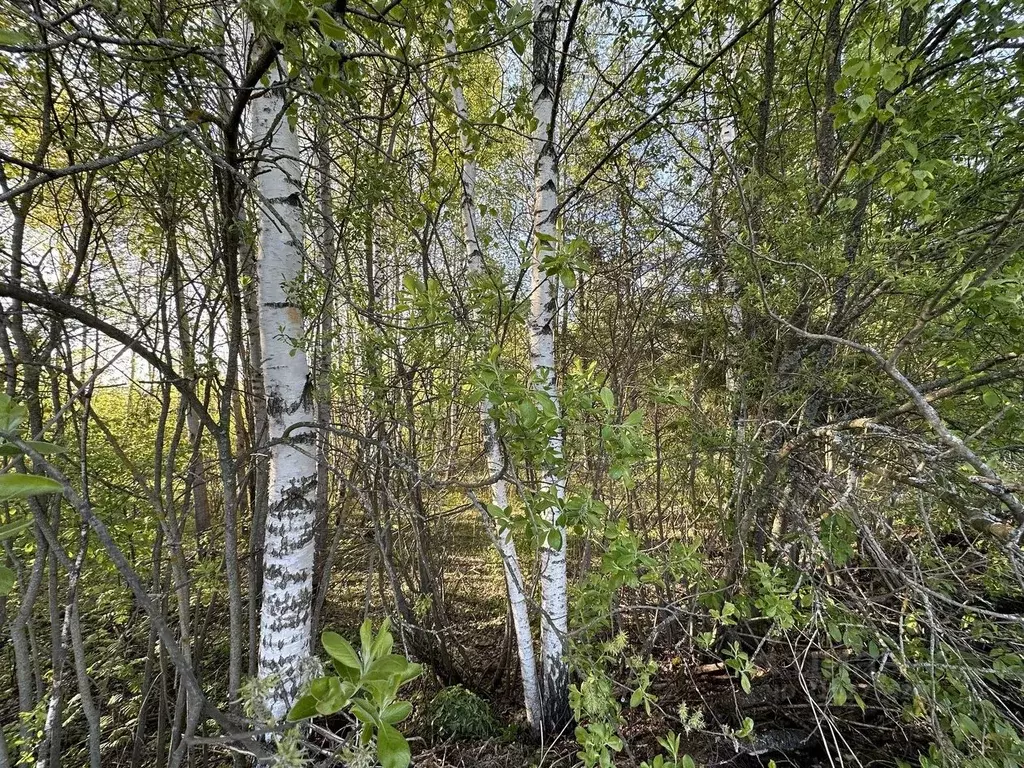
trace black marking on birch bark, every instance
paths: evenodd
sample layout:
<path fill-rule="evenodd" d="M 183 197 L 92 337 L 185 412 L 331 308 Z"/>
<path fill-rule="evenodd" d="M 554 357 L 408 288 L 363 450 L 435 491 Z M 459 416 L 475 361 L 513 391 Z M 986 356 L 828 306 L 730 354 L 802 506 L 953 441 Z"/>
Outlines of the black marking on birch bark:
<path fill-rule="evenodd" d="M 303 432 L 294 431 L 289 435 L 288 440 L 289 443 L 297 445 L 313 445 L 316 441 L 316 433 L 313 431 L 301 431 Z"/>
<path fill-rule="evenodd" d="M 497 442 L 495 431 L 490 425 L 485 425 L 483 432 L 485 453 L 489 456 L 496 446 Z"/>
<path fill-rule="evenodd" d="M 312 409 L 314 403 L 313 392 L 313 383 L 311 374 L 307 373 L 306 379 L 300 399 L 300 403 L 308 409 Z"/>
<path fill-rule="evenodd" d="M 543 225 L 547 224 L 550 225 L 554 225 L 557 219 L 555 213 L 555 209 L 551 209 L 544 217 L 539 220 L 538 224 Z M 549 248 L 548 250 L 554 250 Z"/>
<path fill-rule="evenodd" d="M 307 598 L 312 594 L 311 589 L 305 588 L 295 594 L 283 593 L 276 591 L 270 593 L 265 596 L 264 603 L 266 614 L 274 617 L 272 626 L 282 626 L 295 622 L 297 626 L 302 623 L 302 618 L 309 613 L 309 607 L 310 602 Z M 268 582 L 280 587 L 280 582 Z M 283 606 L 286 610 L 280 610 Z"/>
<path fill-rule="evenodd" d="M 277 309 L 288 309 L 290 308 L 299 309 L 298 305 L 290 301 L 285 301 L 277 302 L 265 301 L 262 306 Z"/>
<path fill-rule="evenodd" d="M 272 557 L 285 558 L 293 554 L 309 544 L 312 540 L 312 535 L 297 535 L 293 537 L 289 537 L 283 532 L 279 531 L 280 544 L 266 548 L 266 554 Z"/>
<path fill-rule="evenodd" d="M 563 730 L 571 720 L 571 714 L 568 697 L 568 674 L 567 665 L 560 659 L 557 664 L 546 664 L 541 681 L 541 689 L 544 724 L 544 730 L 550 734 L 556 734 Z"/>
<path fill-rule="evenodd" d="M 280 633 L 284 630 L 293 630 L 297 627 L 301 627 L 310 620 L 308 611 L 298 612 L 294 609 L 298 607 L 296 602 L 292 600 L 287 601 L 268 602 L 266 610 L 279 610 L 287 614 L 267 625 L 267 630 L 273 630 L 274 634 Z M 281 638 L 277 642 L 279 648 L 283 647 L 285 638 Z"/>
<path fill-rule="evenodd" d="M 279 546 L 280 550 L 285 551 L 299 547 L 312 537 L 312 524 L 306 524 L 296 528 L 296 520 L 305 517 L 314 505 L 310 504 L 306 505 L 305 515 L 282 515 L 280 506 L 274 505 L 268 514 L 267 533 L 280 537 L 283 543 Z"/>
<path fill-rule="evenodd" d="M 285 629 L 292 629 L 303 626 L 309 619 L 310 612 L 302 607 L 311 601 L 312 590 L 304 590 L 294 596 L 289 596 L 277 599 L 275 593 L 266 596 L 264 603 L 264 615 L 274 617 L 267 627 L 275 632 Z"/>
<path fill-rule="evenodd" d="M 286 586 L 290 584 L 300 584 L 308 580 L 311 576 L 311 569 L 303 569 L 298 571 L 284 568 L 283 566 L 270 564 L 265 567 L 265 579 L 272 581 L 276 586 Z M 302 590 L 302 594 L 309 590 Z"/>
<path fill-rule="evenodd" d="M 267 409 L 268 415 L 272 418 L 279 417 L 285 413 L 286 404 L 284 398 L 277 392 L 272 391 L 267 393 Z"/>
<path fill-rule="evenodd" d="M 304 540 L 297 539 L 282 543 L 281 547 L 271 547 L 266 549 L 267 559 L 286 559 L 310 544 L 313 538 L 308 538 Z M 311 569 L 299 569 L 289 568 L 288 573 L 299 573 L 304 570 L 308 573 Z M 268 572 L 272 565 L 267 565 Z M 276 567 L 282 568 L 285 566 L 277 566 Z"/>
<path fill-rule="evenodd" d="M 294 536 L 288 536 L 291 529 L 287 524 L 279 527 L 272 527 L 267 524 L 267 534 L 272 534 L 280 539 L 280 542 L 266 548 L 266 554 L 272 557 L 286 557 L 309 545 L 312 540 L 312 531 L 296 531 Z"/>
<path fill-rule="evenodd" d="M 268 198 L 269 203 L 274 206 L 284 205 L 290 207 L 297 208 L 301 208 L 301 200 L 300 196 L 296 191 L 284 197 Z"/>
<path fill-rule="evenodd" d="M 312 528 L 312 523 L 308 522 L 300 527 L 296 527 L 296 522 L 306 517 L 314 504 L 311 498 L 305 498 L 301 504 L 289 499 L 277 502 L 271 505 L 269 513 L 272 517 L 268 518 L 267 530 L 276 534 L 284 535 L 293 530 L 298 534 L 302 534 L 305 528 Z M 279 525 L 286 530 L 278 530 Z"/>
<path fill-rule="evenodd" d="M 286 531 L 279 532 L 280 542 L 266 549 L 268 555 L 284 558 L 296 552 L 307 546 L 312 539 L 312 535 L 304 535 L 301 531 L 292 536 L 288 536 Z"/>
<path fill-rule="evenodd" d="M 297 600 L 288 599 L 276 601 L 265 601 L 264 606 L 265 615 L 277 615 L 277 617 L 266 625 L 268 632 L 268 638 L 288 633 L 293 630 L 304 627 L 310 619 L 309 611 L 302 611 Z M 307 602 L 311 600 L 311 592 L 307 593 L 303 592 L 299 597 Z M 281 637 L 277 642 L 280 648 L 285 638 Z"/>
<path fill-rule="evenodd" d="M 283 490 L 281 499 L 272 506 L 275 513 L 302 512 L 313 505 L 312 494 L 316 487 L 314 482 L 310 487 L 290 487 Z M 301 514 L 288 514 L 283 516 L 296 519 L 300 518 Z"/>
<path fill-rule="evenodd" d="M 309 534 L 312 529 L 295 531 L 294 535 L 289 535 L 292 531 L 292 527 L 285 522 L 280 525 L 268 524 L 267 528 L 267 532 L 279 537 L 282 540 L 280 544 L 268 549 L 268 552 L 277 554 L 291 552 L 301 548 L 312 538 Z"/>
<path fill-rule="evenodd" d="M 279 419 L 283 416 L 292 415 L 304 407 L 305 403 L 303 402 L 302 395 L 296 400 L 289 405 L 285 399 L 277 392 L 269 392 L 267 396 L 267 411 L 269 416 L 273 419 Z M 289 437 L 294 441 L 301 435 L 306 433 L 305 431 Z"/>
<path fill-rule="evenodd" d="M 315 490 L 317 483 L 316 475 L 312 474 L 292 481 L 286 490 L 284 494 L 293 497 L 306 495 Z"/>

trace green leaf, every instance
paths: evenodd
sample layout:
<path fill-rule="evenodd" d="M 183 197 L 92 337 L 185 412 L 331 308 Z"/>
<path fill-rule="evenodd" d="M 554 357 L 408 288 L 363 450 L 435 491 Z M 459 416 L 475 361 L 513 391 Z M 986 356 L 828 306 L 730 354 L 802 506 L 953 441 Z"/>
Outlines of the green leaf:
<path fill-rule="evenodd" d="M 1002 398 L 997 391 L 989 389 L 984 391 L 982 398 L 985 405 L 991 408 L 999 407 L 1002 403 Z"/>
<path fill-rule="evenodd" d="M 628 426 L 634 427 L 641 426 L 645 413 L 643 408 L 637 408 L 631 412 L 626 418 L 623 423 Z"/>
<path fill-rule="evenodd" d="M 738 738 L 746 738 L 753 734 L 754 728 L 754 721 L 749 717 L 745 717 L 741 727 L 736 734 Z"/>
<path fill-rule="evenodd" d="M 982 736 L 981 730 L 975 721 L 967 714 L 957 716 L 956 721 L 965 734 L 980 739 Z"/>
<path fill-rule="evenodd" d="M 377 741 L 378 757 L 382 768 L 407 768 L 411 761 L 411 753 L 408 743 L 403 735 L 391 725 L 383 724 L 379 730 Z"/>
<path fill-rule="evenodd" d="M 393 724 L 400 722 L 407 718 L 411 712 L 412 707 L 410 702 L 406 701 L 398 701 L 391 704 L 384 708 L 380 718 L 384 723 Z"/>
<path fill-rule="evenodd" d="M 318 7 L 315 10 L 317 16 L 319 29 L 324 36 L 330 39 L 340 41 L 345 40 L 347 36 L 346 30 L 334 20 L 334 19 L 325 9 Z"/>
<path fill-rule="evenodd" d="M 367 617 L 361 625 L 360 630 L 360 638 L 363 651 L 368 654 L 372 648 L 373 636 L 372 626 L 370 621 Z"/>
<path fill-rule="evenodd" d="M 0 527 L 0 542 L 14 537 L 23 531 L 31 527 L 33 521 L 30 517 L 26 519 L 9 523 Z"/>
<path fill-rule="evenodd" d="M 364 675 L 364 680 L 385 680 L 392 675 L 401 674 L 405 671 L 409 663 L 403 656 L 391 654 L 382 657 L 374 661 Z"/>
<path fill-rule="evenodd" d="M 320 700 L 330 696 L 330 684 L 331 678 L 327 677 L 320 677 L 309 682 L 309 694 Z"/>
<path fill-rule="evenodd" d="M 375 716 L 370 710 L 370 706 L 363 700 L 352 702 L 351 709 L 352 714 L 361 722 L 368 725 L 372 725 L 376 724 L 377 720 Z"/>
<path fill-rule="evenodd" d="M 287 720 L 292 721 L 302 720 L 312 717 L 317 714 L 317 700 L 314 696 L 307 694 L 299 699 L 293 706 L 287 715 Z"/>
<path fill-rule="evenodd" d="M 10 593 L 16 584 L 16 573 L 5 566 L 0 565 L 0 596 L 4 596 Z"/>
<path fill-rule="evenodd" d="M 745 674 L 742 674 L 740 680 L 740 685 L 745 694 L 751 694 L 751 682 L 749 676 Z"/>
<path fill-rule="evenodd" d="M 546 543 L 548 548 L 555 551 L 560 551 L 562 547 L 562 535 L 559 529 L 553 528 L 548 533 L 546 537 Z"/>
<path fill-rule="evenodd" d="M 346 640 L 336 633 L 327 631 L 322 634 L 322 644 L 324 648 L 331 657 L 347 667 L 355 669 L 361 669 L 361 664 L 359 658 L 354 649 Z"/>
<path fill-rule="evenodd" d="M 423 293 L 425 287 L 415 274 L 411 273 L 406 273 L 402 279 L 403 288 L 409 293 L 414 294 Z M 421 224 L 414 219 L 414 228 L 421 228 L 425 222 L 425 217 Z M 423 217 L 422 213 L 417 215 Z"/>
<path fill-rule="evenodd" d="M 341 681 L 350 684 L 356 684 L 360 678 L 361 672 L 361 668 L 353 668 L 337 660 L 332 658 L 332 665 L 337 675 Z"/>
<path fill-rule="evenodd" d="M 30 43 L 30 38 L 24 33 L 9 29 L 0 29 L 0 45 L 5 46 L 20 46 Z"/>
<path fill-rule="evenodd" d="M 44 494 L 59 492 L 63 491 L 63 486 L 56 481 L 49 478 L 35 475 L 15 474 L 0 475 L 0 500 L 21 499 Z"/>
<path fill-rule="evenodd" d="M 322 692 L 311 691 L 318 699 L 316 707 L 317 711 L 320 715 L 328 715 L 336 713 L 340 710 L 348 703 L 349 697 L 342 689 L 340 678 L 334 677 L 322 678 L 326 683 L 326 690 Z"/>
<path fill-rule="evenodd" d="M 530 400 L 525 400 L 520 403 L 518 409 L 521 423 L 528 428 L 532 427 L 536 422 L 537 416 L 537 412 L 536 408 Z"/>
<path fill-rule="evenodd" d="M 15 402 L 9 395 L 4 394 L 0 394 L 0 432 L 12 433 L 16 432 L 21 424 L 28 415 L 26 406 Z M 0 45 L 6 44 L 0 38 Z M 5 30 L 0 30 L 1 36 Z"/>
<path fill-rule="evenodd" d="M 378 657 L 388 655 L 393 647 L 394 639 L 389 630 L 389 621 L 385 620 L 381 627 L 377 636 L 374 640 L 371 647 L 371 653 L 374 658 Z"/>
<path fill-rule="evenodd" d="M 551 398 L 549 394 L 541 390 L 539 390 L 534 393 L 536 399 L 540 406 L 541 411 L 544 415 L 552 418 L 557 416 L 557 409 L 552 398 Z"/>
<path fill-rule="evenodd" d="M 421 664 L 416 663 L 408 663 L 405 669 L 401 672 L 400 677 L 401 684 L 419 677 L 422 673 L 423 669 Z"/>
<path fill-rule="evenodd" d="M 41 455 L 51 455 L 64 453 L 68 450 L 61 446 L 46 442 L 40 441 L 24 441 L 28 446 Z M 20 455 L 24 452 L 13 444 L 0 444 L 0 456 L 15 456 Z"/>

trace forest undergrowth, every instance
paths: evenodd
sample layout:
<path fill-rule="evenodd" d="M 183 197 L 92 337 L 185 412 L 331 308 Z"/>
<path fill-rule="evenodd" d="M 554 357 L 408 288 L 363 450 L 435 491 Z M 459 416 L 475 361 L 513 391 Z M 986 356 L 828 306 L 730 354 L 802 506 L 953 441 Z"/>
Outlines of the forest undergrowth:
<path fill-rule="evenodd" d="M 989 0 L 0 0 L 0 768 L 407 768 L 411 765 L 595 768 L 1022 768 L 1024 760 L 1024 1 Z"/>

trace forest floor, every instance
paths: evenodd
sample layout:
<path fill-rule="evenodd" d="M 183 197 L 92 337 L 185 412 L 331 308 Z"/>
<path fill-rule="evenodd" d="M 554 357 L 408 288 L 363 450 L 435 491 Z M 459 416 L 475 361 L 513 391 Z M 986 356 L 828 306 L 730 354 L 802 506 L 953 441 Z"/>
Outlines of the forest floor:
<path fill-rule="evenodd" d="M 824 703 L 830 698 L 819 662 L 805 649 L 747 634 L 737 636 L 741 642 L 758 648 L 750 693 L 744 693 L 736 677 L 711 653 L 696 654 L 683 627 L 663 634 L 650 653 L 659 666 L 651 690 L 657 700 L 649 713 L 624 706 L 623 750 L 614 758 L 616 767 L 637 768 L 663 751 L 657 741 L 671 731 L 683 732 L 678 715 L 681 705 L 704 716 L 704 726 L 682 737 L 682 752 L 691 756 L 698 766 L 829 768 L 846 765 L 879 768 L 913 760 L 926 746 L 925 734 L 895 722 L 862 690 L 865 706 L 852 702 L 841 707 Z M 405 728 L 413 747 L 414 765 L 426 768 L 513 768 L 571 766 L 579 762 L 571 728 L 553 743 L 538 745 L 520 737 L 525 732 L 515 657 L 506 628 L 504 584 L 498 557 L 474 521 L 468 518 L 451 527 L 453 540 L 441 543 L 444 573 L 449 574 L 444 587 L 458 668 L 467 670 L 461 683 L 487 701 L 501 728 L 502 737 L 461 741 L 438 739 L 432 732 L 428 715 L 431 700 L 446 682 L 428 673 L 410 693 L 415 711 Z M 380 596 L 367 586 L 365 573 L 374 572 L 372 541 L 353 539 L 327 609 L 327 627 L 352 635 L 365 615 L 381 616 Z M 755 721 L 755 735 L 742 741 L 726 734 L 740 728 L 745 717 Z M 649 627 L 635 637 L 639 648 Z"/>
<path fill-rule="evenodd" d="M 662 661 L 667 673 L 654 690 L 659 700 L 649 716 L 641 709 L 625 710 L 626 726 L 619 732 L 626 744 L 613 763 L 620 768 L 636 768 L 663 752 L 657 741 L 671 730 L 682 731 L 675 713 L 684 701 L 690 710 L 704 712 L 707 724 L 682 739 L 682 752 L 690 755 L 698 766 L 744 768 L 784 768 L 834 768 L 838 766 L 896 766 L 900 760 L 912 762 L 926 745 L 922 734 L 894 727 L 880 710 L 861 712 L 856 704 L 838 716 L 834 710 L 824 717 L 810 698 L 793 689 L 793 675 L 786 660 L 779 657 L 777 669 L 765 671 L 749 695 L 742 693 L 735 681 L 719 664 L 687 668 L 671 659 Z M 577 747 L 571 733 L 549 745 L 535 745 L 513 736 L 483 740 L 433 742 L 425 722 L 413 723 L 411 734 L 414 738 L 414 765 L 426 768 L 523 768 L 527 766 L 568 767 L 578 764 Z M 504 723 L 516 722 L 517 692 L 507 690 L 489 700 L 495 712 Z M 738 728 L 744 716 L 753 718 L 757 726 L 753 737 L 741 741 L 723 734 L 720 727 Z"/>

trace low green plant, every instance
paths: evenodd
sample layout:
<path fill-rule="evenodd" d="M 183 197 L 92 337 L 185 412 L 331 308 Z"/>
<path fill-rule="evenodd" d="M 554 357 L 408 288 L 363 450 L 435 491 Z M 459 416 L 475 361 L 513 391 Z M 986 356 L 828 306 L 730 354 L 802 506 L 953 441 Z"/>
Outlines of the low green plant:
<path fill-rule="evenodd" d="M 436 738 L 451 739 L 458 741 L 487 739 L 498 735 L 500 727 L 487 702 L 474 693 L 459 685 L 444 687 L 431 701 L 429 707 L 429 727 Z"/>
<path fill-rule="evenodd" d="M 665 751 L 667 755 L 657 755 L 651 763 L 645 762 L 641 763 L 641 768 L 697 768 L 694 760 L 688 755 L 681 753 L 681 736 L 670 730 L 665 737 L 659 737 L 658 741 Z"/>
<path fill-rule="evenodd" d="M 617 724 L 606 722 L 596 722 L 578 726 L 575 731 L 575 737 L 581 748 L 577 756 L 586 768 L 611 768 L 615 765 L 614 755 L 623 749 L 624 743 L 617 733 Z"/>
<path fill-rule="evenodd" d="M 334 632 L 324 632 L 321 639 L 323 647 L 331 658 L 336 674 L 313 679 L 308 685 L 306 692 L 294 705 L 288 715 L 289 721 L 297 721 L 319 716 L 325 716 L 345 711 L 360 723 L 357 747 L 364 752 L 371 744 L 376 746 L 377 759 L 384 768 L 407 768 L 412 758 L 407 740 L 394 726 L 407 718 L 411 711 L 411 703 L 399 698 L 399 688 L 421 674 L 421 667 L 400 655 L 391 653 L 394 641 L 386 620 L 375 636 L 368 619 L 360 628 L 361 649 L 357 651 L 349 642 Z"/>
<path fill-rule="evenodd" d="M 748 654 L 742 650 L 738 642 L 733 642 L 725 652 L 726 656 L 725 663 L 726 667 L 733 671 L 736 676 L 740 681 L 740 685 L 744 693 L 750 694 L 751 690 L 751 679 L 755 670 L 755 667 Z"/>
<path fill-rule="evenodd" d="M 0 394 L 0 467 L 7 458 L 16 458 L 24 454 L 22 448 L 13 441 L 20 440 L 20 429 L 28 413 L 25 406 L 16 402 L 8 394 Z M 51 493 L 60 493 L 63 489 L 61 484 L 54 480 L 43 476 L 10 472 L 0 473 L 0 502 L 10 502 Z M 32 526 L 32 517 L 26 516 L 0 525 L 0 541 L 11 539 Z M 16 573 L 5 565 L 0 565 L 0 597 L 12 591 L 16 583 Z M 23 443 L 38 454 L 49 455 L 64 452 L 62 447 L 47 442 L 27 440 Z"/>

